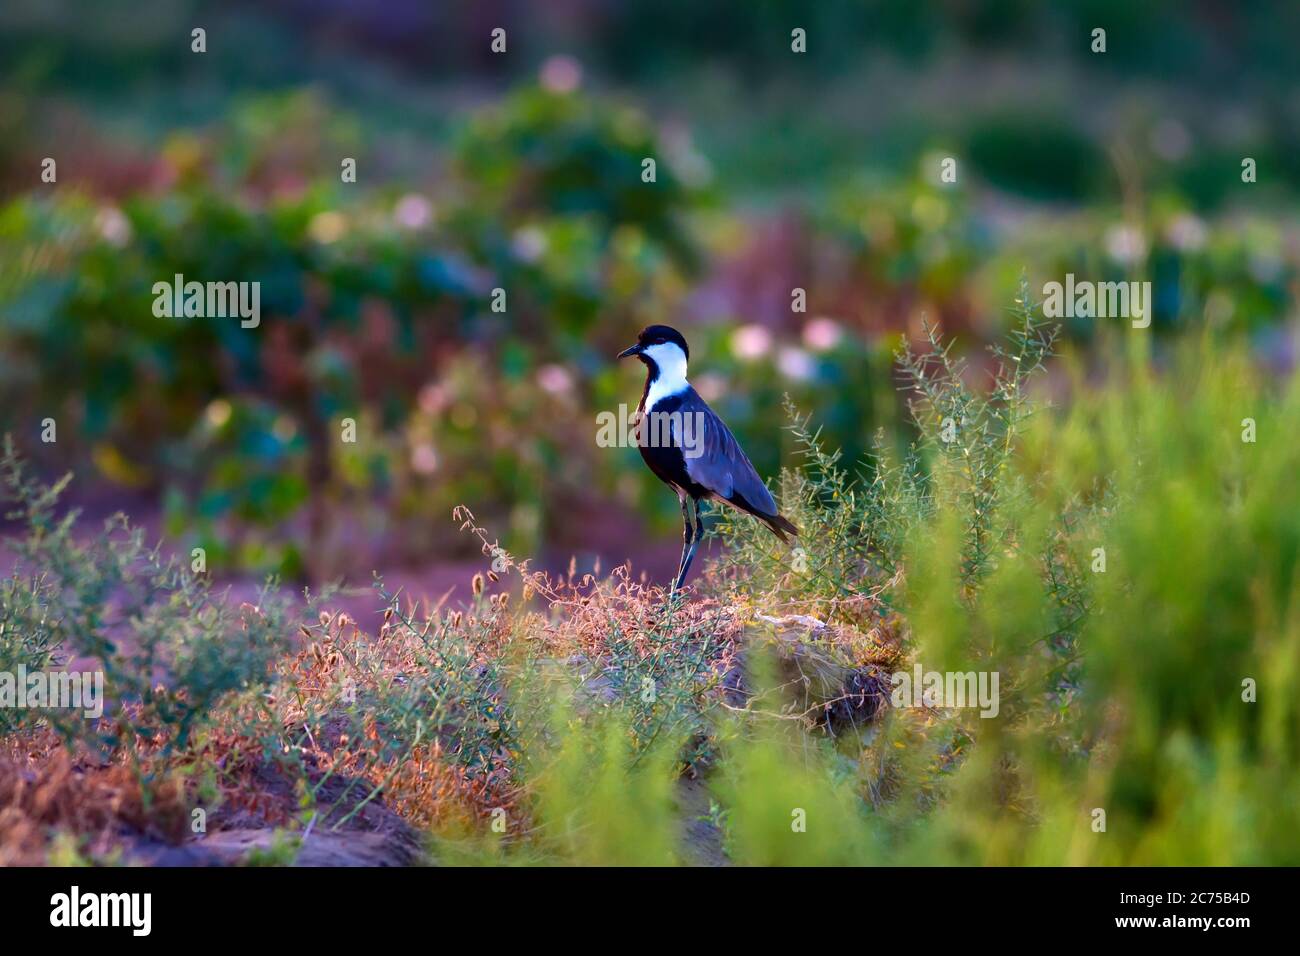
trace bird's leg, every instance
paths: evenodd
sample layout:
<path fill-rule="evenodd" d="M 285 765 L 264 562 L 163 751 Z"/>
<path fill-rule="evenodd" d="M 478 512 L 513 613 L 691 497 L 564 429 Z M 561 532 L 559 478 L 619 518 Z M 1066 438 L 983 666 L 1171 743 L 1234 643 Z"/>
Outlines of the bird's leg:
<path fill-rule="evenodd" d="M 675 587 L 680 588 L 684 581 L 702 537 L 703 529 L 699 502 L 692 498 L 692 504 L 694 511 L 694 520 L 695 528 L 693 537 L 688 547 L 684 552 L 682 564 L 678 580 Z M 683 500 L 683 510 L 685 515 L 686 504 Z"/>
<path fill-rule="evenodd" d="M 692 545 L 696 537 L 695 531 L 692 525 L 687 497 L 683 496 L 680 501 L 684 521 L 683 544 L 682 552 L 676 577 L 672 588 L 673 592 L 680 589 L 685 577 Z"/>

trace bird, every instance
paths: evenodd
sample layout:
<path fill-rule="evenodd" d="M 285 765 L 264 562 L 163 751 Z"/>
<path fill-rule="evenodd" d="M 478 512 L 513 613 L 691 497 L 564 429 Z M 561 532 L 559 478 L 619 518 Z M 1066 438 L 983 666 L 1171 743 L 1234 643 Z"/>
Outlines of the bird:
<path fill-rule="evenodd" d="M 686 380 L 690 348 L 680 332 L 666 325 L 649 325 L 639 333 L 636 344 L 619 353 L 618 359 L 636 357 L 646 366 L 647 376 L 635 419 L 637 447 L 649 469 L 678 495 L 684 522 L 682 553 L 672 592 L 681 589 L 702 536 L 701 502 L 708 500 L 724 503 L 759 520 L 785 543 L 799 531 L 794 524 L 780 514 L 772 495 L 728 427 Z"/>

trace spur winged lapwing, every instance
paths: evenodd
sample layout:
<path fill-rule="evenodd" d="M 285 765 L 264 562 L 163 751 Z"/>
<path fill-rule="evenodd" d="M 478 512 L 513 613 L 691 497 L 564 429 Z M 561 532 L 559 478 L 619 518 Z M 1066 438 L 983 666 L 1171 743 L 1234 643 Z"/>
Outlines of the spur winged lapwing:
<path fill-rule="evenodd" d="M 647 366 L 647 377 L 636 419 L 637 444 L 648 467 L 678 494 L 684 521 L 683 550 L 673 589 L 681 588 L 702 536 L 700 501 L 710 499 L 723 502 L 760 520 L 785 543 L 787 534 L 799 534 L 796 526 L 779 514 L 772 496 L 729 429 L 686 380 L 689 347 L 681 334 L 669 326 L 651 325 L 639 334 L 637 344 L 623 351 L 617 358 L 636 356 Z"/>

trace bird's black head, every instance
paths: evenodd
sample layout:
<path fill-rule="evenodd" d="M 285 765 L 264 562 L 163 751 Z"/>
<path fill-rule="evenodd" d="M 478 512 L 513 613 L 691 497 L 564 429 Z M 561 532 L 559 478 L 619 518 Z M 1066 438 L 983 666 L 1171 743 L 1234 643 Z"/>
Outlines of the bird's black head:
<path fill-rule="evenodd" d="M 637 344 L 625 350 L 617 358 L 623 358 L 633 356 L 640 356 L 644 362 L 646 350 L 656 345 L 674 344 L 680 348 L 685 358 L 689 359 L 689 348 L 684 337 L 676 330 L 666 325 L 651 325 L 642 330 L 638 336 Z"/>

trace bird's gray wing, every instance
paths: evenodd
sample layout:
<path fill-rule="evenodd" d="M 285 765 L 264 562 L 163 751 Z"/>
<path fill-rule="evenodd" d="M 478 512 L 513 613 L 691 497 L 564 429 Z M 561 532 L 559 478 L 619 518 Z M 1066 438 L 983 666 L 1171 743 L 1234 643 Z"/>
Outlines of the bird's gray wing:
<path fill-rule="evenodd" d="M 729 429 L 692 387 L 688 387 L 679 407 L 681 418 L 673 422 L 674 437 L 682 449 L 686 472 L 691 479 L 725 500 L 741 499 L 751 510 L 768 515 L 777 514 L 777 507 L 770 493 Z"/>

